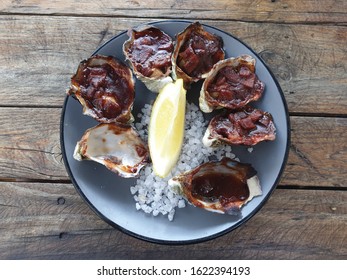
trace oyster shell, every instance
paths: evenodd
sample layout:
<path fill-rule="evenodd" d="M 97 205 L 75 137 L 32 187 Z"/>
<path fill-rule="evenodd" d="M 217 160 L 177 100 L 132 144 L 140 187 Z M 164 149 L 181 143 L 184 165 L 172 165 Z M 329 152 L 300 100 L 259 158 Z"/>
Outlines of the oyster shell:
<path fill-rule="evenodd" d="M 123 51 L 127 61 L 137 78 L 143 82 L 150 91 L 159 92 L 162 87 L 173 80 L 170 76 L 172 70 L 171 59 L 174 48 L 172 38 L 161 30 L 153 26 L 145 25 L 133 29 L 129 29 L 128 34 L 129 38 L 123 45 Z"/>
<path fill-rule="evenodd" d="M 181 175 L 176 176 L 169 180 L 169 185 L 177 190 L 192 204 L 197 207 L 203 208 L 209 211 L 221 213 L 234 214 L 239 214 L 241 207 L 251 200 L 254 197 L 262 194 L 261 187 L 255 169 L 249 164 L 241 163 L 228 158 L 224 158 L 220 161 L 213 161 L 205 163 Z"/>
<path fill-rule="evenodd" d="M 132 126 L 123 124 L 109 123 L 103 123 L 87 130 L 84 134 L 81 139 L 76 145 L 73 156 L 77 161 L 86 160 L 92 160 L 104 165 L 113 172 L 117 173 L 122 177 L 128 178 L 137 176 L 141 168 L 149 162 L 149 153 L 147 145 L 143 142 L 138 134 Z"/>
<path fill-rule="evenodd" d="M 210 121 L 203 138 L 203 144 L 208 147 L 213 146 L 217 146 L 223 142 L 232 145 L 243 145 L 252 146 L 262 141 L 276 140 L 276 130 L 272 115 L 259 109 L 255 109 L 248 105 L 236 111 L 226 111 L 212 118 Z"/>
<path fill-rule="evenodd" d="M 256 101 L 261 97 L 265 87 L 264 83 L 260 81 L 255 73 L 255 68 L 256 60 L 252 57 L 248 55 L 243 55 L 238 57 L 225 59 L 216 63 L 206 78 L 203 84 L 200 92 L 199 103 L 200 108 L 203 112 L 208 113 L 220 108 L 237 109 L 242 107 L 252 101 Z"/>
<path fill-rule="evenodd" d="M 79 65 L 76 73 L 71 79 L 71 84 L 67 94 L 76 97 L 83 107 L 83 114 L 91 116 L 100 122 L 108 123 L 113 122 L 126 123 L 134 121 L 131 112 L 135 95 L 134 83 L 135 83 L 131 70 L 124 64 L 115 58 L 110 56 L 96 55 L 86 60 L 81 61 Z"/>
<path fill-rule="evenodd" d="M 196 22 L 191 24 L 183 31 L 176 36 L 176 40 L 174 52 L 172 58 L 173 76 L 174 80 L 181 78 L 185 81 L 185 88 L 189 88 L 190 84 L 205 78 L 216 62 L 224 59 L 225 55 L 223 48 L 223 41 L 221 37 L 210 33 L 204 30 L 202 25 L 198 22 Z"/>

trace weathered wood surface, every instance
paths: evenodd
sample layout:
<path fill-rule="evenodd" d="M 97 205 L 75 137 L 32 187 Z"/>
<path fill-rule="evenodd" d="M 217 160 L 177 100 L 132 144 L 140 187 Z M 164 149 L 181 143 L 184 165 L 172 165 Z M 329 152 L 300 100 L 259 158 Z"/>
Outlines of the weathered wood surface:
<path fill-rule="evenodd" d="M 23 181 L 46 180 L 68 180 L 62 160 L 59 140 L 61 108 L 0 108 L 0 152 L 0 180 L 19 180 Z M 285 170 L 281 185 L 305 186 L 338 187 L 347 188 L 346 164 L 347 160 L 347 119 L 343 118 L 299 117 L 291 117 L 292 129 L 292 141 L 288 163 Z M 24 115 L 26 122 L 22 121 Z"/>
<path fill-rule="evenodd" d="M 222 237 L 205 243 L 186 246 L 165 246 L 152 244 L 128 236 L 112 228 L 94 214 L 77 194 L 71 184 L 5 183 L 0 183 L 1 194 L 0 201 L 0 259 L 159 259 L 296 259 L 347 259 L 346 235 L 347 229 L 347 192 L 341 191 L 317 190 L 276 190 L 270 199 L 258 214 L 241 227 Z"/>
<path fill-rule="evenodd" d="M 0 16 L 0 94 L 0 106 L 62 106 L 66 88 L 69 84 L 69 79 L 76 69 L 79 61 L 87 57 L 101 44 L 115 35 L 131 27 L 149 21 L 146 19 L 61 16 L 57 17 L 39 16 Z M 250 23 L 230 21 L 218 21 L 204 20 L 203 22 L 222 29 L 241 39 L 259 53 L 275 74 L 285 94 L 291 114 L 319 114 L 346 115 L 347 101 L 346 95 L 347 81 L 347 26 L 278 24 L 266 23 Z"/>
<path fill-rule="evenodd" d="M 0 6 L 0 259 L 347 259 L 347 128 L 347 1 L 341 0 L 257 0 L 219 0 L 208 2 L 197 0 L 134 1 L 78 0 L 67 1 L 1 0 Z M 187 246 L 162 246 L 138 240 L 112 228 L 93 213 L 72 186 L 63 165 L 59 140 L 59 129 L 61 109 L 70 77 L 76 69 L 79 61 L 87 57 L 99 46 L 118 33 L 138 24 L 165 19 L 179 19 L 198 20 L 226 31 L 241 39 L 257 52 L 271 68 L 284 91 L 291 117 L 292 141 L 288 162 L 280 185 L 260 212 L 241 227 L 223 237 L 204 243 Z"/>
<path fill-rule="evenodd" d="M 5 13 L 34 14 L 63 15 L 98 16 L 140 18 L 153 18 L 157 17 L 168 18 L 205 19 L 228 20 L 233 21 L 238 20 L 243 21 L 305 23 L 328 23 L 347 24 L 347 3 L 343 0 L 328 0 L 324 1 L 316 0 L 307 0 L 303 1 L 297 0 L 247 0 L 243 1 L 233 0 L 222 0 L 206 1 L 194 0 L 190 1 L 184 0 L 172 0 L 156 1 L 152 0 L 116 1 L 101 0 L 99 1 L 88 0 L 56 1 L 40 1 L 24 0 L 18 1 L 6 0 L 2 0 L 0 4 L 0 12 Z"/>

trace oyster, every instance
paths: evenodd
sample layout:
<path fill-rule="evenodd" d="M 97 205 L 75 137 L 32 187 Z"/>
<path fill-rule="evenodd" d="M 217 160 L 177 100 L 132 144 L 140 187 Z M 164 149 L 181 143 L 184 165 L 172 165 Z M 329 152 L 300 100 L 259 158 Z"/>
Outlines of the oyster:
<path fill-rule="evenodd" d="M 67 93 L 76 97 L 83 107 L 83 113 L 96 119 L 97 121 L 106 123 L 115 122 L 126 123 L 134 121 L 131 112 L 135 96 L 134 81 L 131 70 L 124 64 L 115 58 L 110 56 L 96 55 L 84 60 L 79 65 L 76 74 L 71 79 L 71 86 Z"/>
<path fill-rule="evenodd" d="M 128 32 L 129 39 L 123 44 L 123 52 L 130 66 L 133 70 L 136 77 L 144 83 L 148 89 L 154 92 L 159 92 L 162 87 L 167 83 L 172 82 L 172 78 L 170 76 L 172 70 L 171 63 L 171 58 L 174 47 L 171 37 L 159 29 L 153 26 L 146 25 L 134 29 L 130 29 Z"/>
<path fill-rule="evenodd" d="M 275 140 L 276 136 L 276 129 L 271 114 L 263 111 L 259 109 L 255 109 L 248 105 L 236 111 L 231 112 L 227 111 L 213 117 L 210 121 L 203 138 L 203 144 L 208 147 L 211 146 L 217 146 L 222 142 L 229 144 L 251 146 L 266 140 Z"/>
<path fill-rule="evenodd" d="M 169 185 L 177 189 L 192 205 L 214 212 L 232 214 L 239 214 L 241 207 L 251 200 L 254 196 L 258 196 L 262 194 L 261 187 L 255 169 L 249 164 L 241 163 L 225 157 L 220 161 L 213 161 L 205 163 L 181 175 L 176 176 L 169 180 Z"/>
<path fill-rule="evenodd" d="M 141 168 L 149 162 L 149 153 L 147 145 L 143 142 L 138 134 L 132 126 L 124 124 L 108 123 L 102 123 L 86 131 L 79 142 L 77 142 L 73 155 L 76 160 L 92 160 L 104 165 L 109 169 L 123 177 L 127 178 L 137 176 Z"/>
<path fill-rule="evenodd" d="M 225 59 L 225 60 L 217 62 L 206 78 L 203 84 L 200 92 L 199 103 L 200 108 L 203 112 L 208 113 L 216 109 L 222 108 L 235 109 L 241 108 L 250 102 L 258 100 L 261 97 L 265 87 L 264 83 L 260 81 L 255 73 L 255 59 L 248 55 L 243 55 L 238 57 Z"/>
<path fill-rule="evenodd" d="M 198 22 L 196 22 L 191 24 L 182 32 L 177 35 L 174 52 L 172 58 L 173 76 L 174 80 L 181 78 L 185 81 L 185 88 L 189 88 L 190 84 L 205 78 L 216 62 L 224 59 L 225 55 L 223 48 L 223 42 L 221 37 L 210 33 L 204 30 L 202 25 Z"/>

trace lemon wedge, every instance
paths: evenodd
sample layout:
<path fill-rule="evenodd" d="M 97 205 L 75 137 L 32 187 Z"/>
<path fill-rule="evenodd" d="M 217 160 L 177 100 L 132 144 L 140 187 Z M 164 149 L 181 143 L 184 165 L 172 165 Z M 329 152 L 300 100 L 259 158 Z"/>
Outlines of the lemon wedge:
<path fill-rule="evenodd" d="M 186 98 L 186 91 L 183 86 L 183 79 L 178 79 L 177 81 L 169 83 L 161 89 L 153 105 L 151 114 L 148 135 L 148 143 L 153 166 L 154 173 L 160 177 L 164 178 L 168 175 L 177 162 L 180 154 L 183 142 L 185 118 Z"/>

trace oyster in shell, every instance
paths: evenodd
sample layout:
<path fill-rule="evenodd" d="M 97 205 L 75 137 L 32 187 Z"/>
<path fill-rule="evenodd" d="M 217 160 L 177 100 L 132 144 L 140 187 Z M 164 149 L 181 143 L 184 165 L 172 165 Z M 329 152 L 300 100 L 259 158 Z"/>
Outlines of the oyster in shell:
<path fill-rule="evenodd" d="M 240 108 L 252 101 L 256 101 L 262 96 L 265 87 L 264 83 L 260 81 L 255 73 L 255 66 L 256 60 L 252 57 L 248 55 L 243 55 L 238 57 L 226 59 L 215 64 L 203 84 L 200 92 L 199 105 L 201 110 L 206 113 L 212 112 L 215 109 L 223 108 L 234 109 Z"/>
<path fill-rule="evenodd" d="M 223 48 L 223 41 L 221 37 L 210 33 L 204 30 L 202 25 L 198 22 L 196 22 L 191 24 L 183 31 L 176 36 L 176 40 L 174 52 L 172 56 L 173 76 L 174 80 L 181 78 L 185 81 L 185 88 L 189 88 L 190 84 L 205 78 L 215 63 L 224 59 L 225 55 Z"/>
<path fill-rule="evenodd" d="M 178 192 L 182 194 L 190 203 L 197 207 L 203 208 L 209 211 L 231 214 L 239 214 L 241 207 L 251 200 L 254 196 L 258 196 L 262 194 L 261 187 L 255 169 L 249 164 L 241 163 L 225 157 L 220 161 L 213 161 L 205 163 L 181 175 L 176 176 L 169 180 L 169 185 L 174 188 L 178 189 Z"/>
<path fill-rule="evenodd" d="M 74 152 L 74 158 L 79 161 L 84 160 L 92 160 L 104 165 L 109 169 L 114 172 L 125 178 L 136 177 L 139 173 L 140 169 L 149 162 L 149 153 L 147 145 L 142 140 L 138 134 L 132 126 L 124 124 L 108 123 L 102 123 L 86 131 L 79 142 L 77 142 Z"/>
<path fill-rule="evenodd" d="M 213 146 L 217 146 L 222 142 L 233 145 L 241 145 L 252 146 L 262 141 L 271 140 L 275 140 L 276 136 L 276 130 L 272 115 L 259 109 L 255 109 L 248 105 L 236 111 L 226 111 L 221 114 L 217 115 L 211 119 L 203 138 L 203 144 L 208 147 Z"/>
<path fill-rule="evenodd" d="M 97 121 L 107 123 L 113 122 L 126 123 L 134 121 L 131 112 L 135 96 L 134 79 L 131 70 L 123 63 L 111 56 L 96 55 L 80 62 L 76 74 L 72 76 L 70 88 L 67 93 L 77 98 L 83 107 L 83 113 L 96 119 Z"/>
<path fill-rule="evenodd" d="M 170 76 L 172 69 L 171 58 L 174 48 L 172 38 L 161 30 L 153 26 L 145 25 L 133 29 L 129 29 L 128 34 L 129 38 L 123 45 L 123 52 L 126 57 L 126 59 L 137 78 L 143 82 L 150 91 L 159 92 L 162 87 L 167 83 L 172 82 L 172 78 Z"/>

